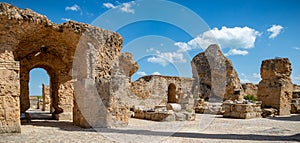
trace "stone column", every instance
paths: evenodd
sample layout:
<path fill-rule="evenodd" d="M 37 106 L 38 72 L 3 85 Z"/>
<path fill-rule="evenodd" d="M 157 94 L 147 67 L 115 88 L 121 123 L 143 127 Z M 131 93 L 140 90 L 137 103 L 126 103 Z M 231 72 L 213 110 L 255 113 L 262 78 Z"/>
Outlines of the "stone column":
<path fill-rule="evenodd" d="M 73 100 L 74 92 L 73 83 L 71 80 L 64 83 L 62 83 L 59 85 L 58 94 L 58 99 L 59 99 L 57 103 L 59 108 L 62 109 L 62 112 L 58 114 L 53 114 L 54 118 L 58 119 L 59 120 L 73 120 Z"/>
<path fill-rule="evenodd" d="M 19 133 L 21 132 L 20 123 L 20 99 L 19 101 L 20 91 L 19 70 L 19 62 L 11 61 L 2 61 L 0 59 L 0 111 L 0 133 Z M 0 53 L 0 57 L 1 59 L 1 55 Z"/>
<path fill-rule="evenodd" d="M 50 105 L 51 101 L 49 100 L 51 100 L 50 95 L 50 87 L 46 85 L 42 84 L 42 94 L 43 102 L 42 111 L 50 111 Z"/>
<path fill-rule="evenodd" d="M 288 58 L 275 58 L 277 59 L 264 60 L 262 63 L 260 71 L 261 76 L 262 80 L 260 82 L 258 86 L 258 90 L 257 94 L 258 100 L 262 101 L 262 107 L 270 107 L 275 108 L 277 109 L 280 116 L 285 115 L 290 115 L 291 103 L 293 86 L 290 78 L 291 72 L 292 71 L 291 64 Z"/>

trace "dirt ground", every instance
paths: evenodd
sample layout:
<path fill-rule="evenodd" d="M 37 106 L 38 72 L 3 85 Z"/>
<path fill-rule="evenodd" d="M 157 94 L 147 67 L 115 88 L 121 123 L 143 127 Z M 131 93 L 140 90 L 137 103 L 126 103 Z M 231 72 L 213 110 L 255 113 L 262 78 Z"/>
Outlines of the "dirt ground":
<path fill-rule="evenodd" d="M 131 118 L 128 126 L 124 127 L 105 129 L 101 128 L 85 129 L 73 126 L 71 122 L 67 122 L 52 120 L 34 120 L 30 123 L 26 123 L 21 126 L 22 134 L 0 134 L 0 142 L 56 142 L 90 142 L 109 143 L 113 142 L 130 143 L 149 143 L 147 142 L 156 143 L 184 143 L 189 142 L 193 143 L 206 142 L 272 142 L 300 142 L 300 115 L 294 115 L 290 117 L 263 118 L 257 119 L 228 119 L 218 115 L 198 114 L 196 120 L 196 121 L 157 122 L 135 119 Z"/>

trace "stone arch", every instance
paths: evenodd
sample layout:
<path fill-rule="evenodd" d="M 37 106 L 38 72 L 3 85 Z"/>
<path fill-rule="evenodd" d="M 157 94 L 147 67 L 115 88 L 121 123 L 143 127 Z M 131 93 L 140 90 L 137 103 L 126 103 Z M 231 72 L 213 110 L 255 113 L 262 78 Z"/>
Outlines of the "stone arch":
<path fill-rule="evenodd" d="M 27 86 L 21 86 L 21 93 L 27 93 L 25 94 L 21 94 L 20 99 L 21 107 L 21 112 L 25 112 L 30 104 L 27 98 L 29 97 L 29 86 L 28 88 L 29 82 L 31 77 L 29 75 L 31 70 L 38 68 L 40 68 L 46 71 L 49 77 L 50 94 L 51 102 L 50 104 L 52 108 L 51 111 L 51 113 L 56 114 L 62 113 L 63 109 L 58 106 L 59 102 L 58 92 L 58 82 L 55 81 L 59 80 L 57 78 L 57 74 L 53 68 L 48 65 L 39 64 L 30 68 L 28 72 L 22 72 L 23 77 L 29 78 L 25 80 L 20 80 L 23 82 L 20 84 L 24 85 L 27 84 Z M 24 74 L 27 74 L 27 73 L 29 74 L 24 76 Z M 28 92 L 28 96 L 27 94 Z M 25 83 L 26 82 L 28 83 Z"/>
<path fill-rule="evenodd" d="M 169 84 L 168 89 L 168 103 L 177 103 L 176 92 L 176 85 L 174 83 L 170 83 L 172 84 Z"/>
<path fill-rule="evenodd" d="M 21 10 L 11 5 L 4 3 L 0 3 L 0 11 L 3 11 L 0 15 L 0 29 L 3 29 L 0 34 L 0 39 L 4 42 L 0 42 L 0 72 L 5 74 L 0 77 L 2 82 L 0 90 L 0 95 L 6 98 L 0 98 L 0 104 L 4 104 L 4 108 L 0 109 L 0 116 L 4 116 L 8 118 L 0 118 L 0 133 L 7 132 L 20 132 L 20 112 L 26 111 L 29 107 L 28 87 L 29 77 L 29 71 L 36 67 L 44 68 L 49 74 L 54 101 L 57 105 L 55 111 L 55 118 L 61 120 L 73 120 L 73 124 L 83 127 L 88 127 L 89 123 L 84 118 L 80 112 L 73 105 L 80 101 L 87 101 L 86 97 L 78 91 L 79 101 L 74 100 L 74 87 L 75 83 L 81 84 L 86 76 L 95 84 L 97 91 L 105 106 L 105 111 L 111 116 L 100 116 L 106 121 L 110 121 L 105 124 L 100 124 L 96 127 L 110 127 L 128 123 L 127 108 L 122 104 L 118 102 L 110 102 L 118 100 L 118 97 L 111 88 L 112 70 L 116 61 L 121 51 L 122 43 L 122 37 L 116 33 L 86 24 L 71 21 L 60 24 L 53 23 L 44 16 L 36 13 L 28 9 Z M 88 61 L 88 57 L 75 57 L 75 51 L 81 48 L 86 49 L 87 46 L 89 50 L 88 53 L 98 53 L 92 58 L 93 68 L 83 67 L 93 72 L 86 73 L 87 70 L 81 70 L 78 77 L 72 79 L 72 68 L 74 59 L 79 59 L 83 63 Z M 99 108 L 94 108 L 95 113 L 98 113 Z M 88 117 L 97 119 L 89 114 Z M 87 108 L 88 111 L 92 108 Z M 78 112 L 78 114 L 72 114 Z"/>

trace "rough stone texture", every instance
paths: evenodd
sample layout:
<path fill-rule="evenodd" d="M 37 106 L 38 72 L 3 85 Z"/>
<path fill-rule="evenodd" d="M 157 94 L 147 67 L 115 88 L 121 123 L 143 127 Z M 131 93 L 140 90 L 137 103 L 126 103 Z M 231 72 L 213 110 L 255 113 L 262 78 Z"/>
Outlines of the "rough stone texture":
<path fill-rule="evenodd" d="M 291 113 L 294 114 L 299 114 L 300 112 L 300 98 L 293 98 L 291 102 Z"/>
<path fill-rule="evenodd" d="M 191 94 L 191 90 L 193 82 L 193 79 L 189 78 L 174 77 L 170 76 L 153 75 L 151 76 L 145 76 L 132 83 L 131 84 L 130 93 L 129 97 L 135 97 L 133 98 L 129 98 L 129 100 L 127 100 L 129 106 L 130 105 L 142 105 L 148 107 L 153 108 L 158 105 L 165 105 L 168 103 L 177 103 L 181 105 L 182 110 L 186 110 L 193 109 L 194 99 L 193 100 L 193 95 Z M 170 89 L 169 86 L 171 85 L 176 87 L 174 89 Z M 170 90 L 174 90 L 174 92 L 170 92 Z M 133 99 L 136 98 L 137 100 Z M 172 100 L 171 102 L 169 101 Z"/>
<path fill-rule="evenodd" d="M 119 67 L 120 65 L 119 69 L 120 74 L 124 75 L 130 78 L 138 69 L 139 67 L 136 61 L 133 60 L 133 57 L 131 53 L 125 52 L 127 53 L 121 53 L 121 55 L 119 57 Z"/>
<path fill-rule="evenodd" d="M 257 118 L 261 118 L 261 112 L 262 114 L 261 105 L 260 103 L 250 103 L 246 104 L 240 103 L 236 103 L 224 102 L 222 106 L 222 110 L 224 110 L 224 112 L 223 117 L 236 118 L 246 119 Z"/>
<path fill-rule="evenodd" d="M 42 84 L 42 98 L 43 100 L 42 111 L 50 111 L 51 105 L 50 106 L 51 101 L 50 92 L 50 87 L 46 85 Z"/>
<path fill-rule="evenodd" d="M 207 102 L 202 99 L 199 99 L 195 105 L 195 113 L 206 114 L 216 114 L 220 115 L 223 114 L 222 105 L 222 103 L 216 102 Z"/>
<path fill-rule="evenodd" d="M 91 124 L 103 127 L 112 126 L 119 123 L 126 123 L 127 116 L 125 107 L 121 106 L 118 99 L 110 85 L 112 80 L 111 75 L 114 62 L 118 59 L 122 44 L 122 37 L 116 33 L 105 30 L 85 24 L 71 21 L 61 24 L 54 24 L 44 16 L 36 13 L 28 9 L 19 9 L 11 5 L 4 3 L 0 3 L 0 64 L 12 63 L 15 64 L 18 60 L 20 67 L 13 71 L 20 75 L 15 82 L 7 81 L 3 79 L 3 85 L 14 84 L 16 83 L 20 86 L 4 86 L 7 87 L 16 87 L 10 91 L 15 92 L 13 97 L 8 94 L 2 95 L 10 102 L 17 103 L 11 107 L 9 112 L 4 112 L 3 108 L 8 109 L 8 105 L 3 106 L 0 112 L 8 118 L 2 118 L 0 129 L 4 132 L 10 132 L 19 131 L 19 120 L 20 108 L 23 113 L 30 107 L 28 86 L 30 70 L 34 68 L 42 68 L 46 70 L 51 80 L 51 95 L 53 111 L 53 116 L 60 120 L 69 120 L 75 118 L 73 121 L 75 125 L 86 127 Z M 103 108 L 98 108 L 97 104 L 92 104 L 89 102 L 96 101 L 91 97 L 85 97 L 91 88 L 97 90 L 92 90 L 103 103 Z M 77 85 L 78 92 L 74 91 L 74 85 Z M 85 118 L 94 119 L 87 123 Z M 86 116 L 84 112 L 94 111 Z M 104 123 L 99 125 L 94 120 Z M 77 92 L 76 97 L 76 101 L 73 94 Z M 75 109 L 73 112 L 73 103 L 75 103 Z M 20 94 L 20 105 L 18 104 Z M 7 72 L 12 70 L 5 69 Z"/>
<path fill-rule="evenodd" d="M 300 90 L 293 90 L 292 95 L 293 93 L 292 98 L 300 98 Z"/>
<path fill-rule="evenodd" d="M 20 123 L 20 113 L 19 98 L 20 94 L 19 77 L 19 64 L 18 62 L 10 61 L 6 61 L 6 62 L 1 59 L 0 60 L 0 112 L 0 133 L 12 133 L 21 132 Z M 0 53 L 0 57 L 5 56 L 3 57 L 8 57 L 2 54 L 4 53 Z"/>
<path fill-rule="evenodd" d="M 274 116 L 278 115 L 278 110 L 274 108 L 263 108 L 262 111 L 262 116 L 263 118 L 272 117 L 276 117 Z"/>
<path fill-rule="evenodd" d="M 41 103 L 40 103 L 38 98 L 40 97 L 36 96 L 29 96 L 30 104 L 30 109 L 35 110 L 36 109 L 40 109 L 41 105 L 40 107 Z"/>
<path fill-rule="evenodd" d="M 243 85 L 242 83 L 242 87 L 244 91 L 244 95 L 252 95 L 256 97 L 257 97 L 258 85 L 257 84 L 249 83 L 244 83 Z"/>
<path fill-rule="evenodd" d="M 257 96 L 259 101 L 262 101 L 262 107 L 272 107 L 277 109 L 280 116 L 283 115 L 290 115 L 291 104 L 293 85 L 291 81 L 290 77 L 292 70 L 290 61 L 286 58 L 277 58 L 279 59 L 274 59 L 264 60 L 262 63 L 261 67 L 260 72 L 262 80 L 259 82 Z"/>
<path fill-rule="evenodd" d="M 293 86 L 293 90 L 299 90 L 300 92 L 300 85 L 294 84 Z"/>
<path fill-rule="evenodd" d="M 192 60 L 191 65 L 192 65 L 193 77 L 195 79 L 195 83 L 193 86 L 193 95 L 199 95 L 200 98 L 209 99 L 214 97 L 219 98 L 218 101 L 224 100 L 231 99 L 231 100 L 238 99 L 238 96 L 242 95 L 242 87 L 239 80 L 237 72 L 235 71 L 231 61 L 224 56 L 221 51 L 218 45 L 210 45 L 205 51 L 195 56 Z M 237 94 L 235 94 L 235 90 L 241 91 Z"/>

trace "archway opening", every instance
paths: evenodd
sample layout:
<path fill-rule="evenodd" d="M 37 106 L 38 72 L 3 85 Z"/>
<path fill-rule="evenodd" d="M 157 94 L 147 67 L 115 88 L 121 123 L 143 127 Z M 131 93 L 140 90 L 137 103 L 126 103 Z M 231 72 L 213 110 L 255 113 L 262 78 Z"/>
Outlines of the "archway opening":
<path fill-rule="evenodd" d="M 172 84 L 169 84 L 168 89 L 168 103 L 177 103 L 176 94 L 176 85 L 174 83 L 170 83 Z"/>
<path fill-rule="evenodd" d="M 50 110 L 51 108 L 51 102 L 52 98 L 50 90 L 51 90 L 50 85 L 50 77 L 48 73 L 45 69 L 41 68 L 34 68 L 30 70 L 29 75 L 29 83 L 28 81 L 29 98 L 30 108 L 25 112 L 30 115 L 29 116 L 28 118 L 33 119 L 52 119 L 52 115 Z"/>

